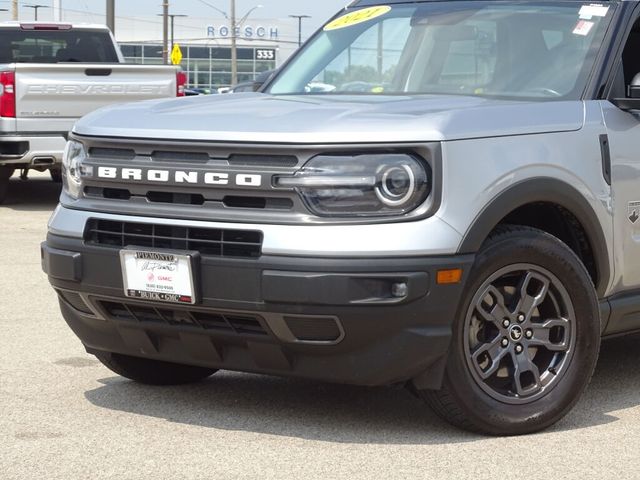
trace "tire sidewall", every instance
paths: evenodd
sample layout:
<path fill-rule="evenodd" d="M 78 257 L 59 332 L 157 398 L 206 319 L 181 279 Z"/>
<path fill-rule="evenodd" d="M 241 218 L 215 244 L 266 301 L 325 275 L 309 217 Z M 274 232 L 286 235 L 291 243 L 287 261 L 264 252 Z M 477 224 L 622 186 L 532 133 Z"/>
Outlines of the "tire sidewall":
<path fill-rule="evenodd" d="M 445 382 L 458 401 L 460 407 L 472 423 L 488 433 L 501 434 L 515 434 L 528 433 L 545 428 L 560 419 L 574 406 L 588 384 L 596 364 L 599 349 L 600 333 L 599 311 L 595 290 L 587 271 L 574 253 L 559 240 L 541 231 L 529 229 L 499 235 L 482 249 L 475 261 L 453 329 L 452 343 L 448 360 Z M 546 395 L 530 403 L 520 404 L 508 404 L 492 398 L 479 386 L 469 370 L 465 356 L 464 326 L 471 301 L 486 279 L 501 268 L 518 263 L 529 263 L 543 267 L 556 276 L 568 291 L 575 313 L 576 322 L 573 326 L 576 330 L 574 350 L 563 376 Z"/>
<path fill-rule="evenodd" d="M 2 178 L 2 176 L 0 176 L 0 204 L 3 203 L 7 196 L 9 187 L 9 177 Z"/>

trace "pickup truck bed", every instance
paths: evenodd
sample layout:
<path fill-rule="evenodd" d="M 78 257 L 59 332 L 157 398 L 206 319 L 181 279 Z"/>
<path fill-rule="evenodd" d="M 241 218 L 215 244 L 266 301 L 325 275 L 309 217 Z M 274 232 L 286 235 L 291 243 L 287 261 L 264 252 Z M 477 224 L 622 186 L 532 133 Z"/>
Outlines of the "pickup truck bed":
<path fill-rule="evenodd" d="M 54 180 L 59 178 L 60 163 L 68 132 L 79 118 L 103 106 L 140 100 L 182 96 L 186 76 L 177 67 L 160 65 L 126 65 L 110 31 L 104 26 L 31 23 L 31 24 L 12 23 L 0 23 L 0 203 L 6 193 L 6 183 L 15 169 L 51 169 Z"/>

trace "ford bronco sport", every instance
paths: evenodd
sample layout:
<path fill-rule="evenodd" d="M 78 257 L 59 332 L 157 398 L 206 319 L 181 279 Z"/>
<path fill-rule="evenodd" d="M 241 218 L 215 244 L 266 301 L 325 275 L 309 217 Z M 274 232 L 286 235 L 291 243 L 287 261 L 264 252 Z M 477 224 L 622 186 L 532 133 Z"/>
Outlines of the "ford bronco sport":
<path fill-rule="evenodd" d="M 43 245 L 43 266 L 59 296 L 63 316 L 89 352 L 118 374 L 143 383 L 172 384 L 200 380 L 221 369 L 293 376 L 363 385 L 406 384 L 441 416 L 460 427 L 491 434 L 522 434 L 542 429 L 561 419 L 577 402 L 594 372 L 601 338 L 640 330 L 640 115 L 640 4 L 636 1 L 386 1 L 357 0 L 324 26 L 257 93 L 146 102 L 101 109 L 76 123 L 64 155 L 64 191 Z"/>

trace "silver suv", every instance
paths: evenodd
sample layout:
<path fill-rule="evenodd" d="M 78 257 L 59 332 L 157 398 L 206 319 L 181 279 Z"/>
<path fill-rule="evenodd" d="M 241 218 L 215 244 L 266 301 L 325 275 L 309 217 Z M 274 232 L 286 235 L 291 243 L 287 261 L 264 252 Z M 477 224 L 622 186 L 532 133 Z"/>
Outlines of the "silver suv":
<path fill-rule="evenodd" d="M 596 364 L 601 338 L 640 329 L 640 120 L 634 109 L 640 109 L 640 13 L 637 2 L 437 1 L 414 2 L 358 0 L 331 20 L 256 93 L 156 101 L 106 108 L 85 117 L 73 128 L 64 158 L 64 191 L 43 245 L 43 266 L 59 296 L 63 316 L 89 351 L 116 373 L 146 384 L 174 384 L 200 380 L 221 369 L 293 376 L 362 385 L 405 384 L 454 425 L 491 434 L 522 434 L 546 428 L 568 412 L 586 388 Z"/>

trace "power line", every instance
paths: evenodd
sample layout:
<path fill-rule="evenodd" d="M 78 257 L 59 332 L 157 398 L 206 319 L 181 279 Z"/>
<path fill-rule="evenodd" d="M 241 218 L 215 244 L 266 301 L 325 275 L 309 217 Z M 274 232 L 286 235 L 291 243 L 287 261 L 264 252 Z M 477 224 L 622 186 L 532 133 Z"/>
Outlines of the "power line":
<path fill-rule="evenodd" d="M 162 25 L 162 22 L 148 20 L 142 17 L 128 16 L 116 15 L 115 18 L 122 20 L 128 20 L 155 25 Z M 91 16 L 95 15 L 105 17 L 105 12 L 98 12 L 87 9 L 83 10 L 74 9 L 70 8 L 61 8 L 61 11 L 65 12 L 74 13 L 85 14 Z M 176 24 L 182 28 L 197 30 L 201 30 L 201 28 L 187 25 L 182 25 Z M 20 7 L 27 7 L 31 4 L 25 3 L 19 3 Z M 0 3 L 11 3 L 11 0 L 0 0 Z"/>
<path fill-rule="evenodd" d="M 22 5 L 26 8 L 32 8 L 34 11 L 34 20 L 38 22 L 38 10 L 41 8 L 50 8 L 49 6 L 40 4 L 24 4 L 26 5 Z"/>
<path fill-rule="evenodd" d="M 134 16 L 116 15 L 115 19 L 136 21 L 141 23 L 145 23 L 162 26 L 162 22 L 150 20 L 144 17 Z M 90 15 L 105 16 L 105 12 L 98 12 L 87 9 L 83 10 L 62 7 L 61 10 L 64 12 L 77 13 Z M 201 30 L 201 27 L 196 27 L 189 25 L 182 24 L 175 22 L 177 27 L 195 30 Z M 219 20 L 220 18 L 200 16 L 205 21 Z M 22 2 L 18 4 L 22 7 L 28 6 L 28 2 Z M 203 0 L 197 0 L 206 5 L 216 8 L 209 4 Z M 0 0 L 0 3 L 11 3 L 11 0 Z M 224 11 L 218 9 L 219 13 L 226 14 Z"/>
<path fill-rule="evenodd" d="M 201 3 L 215 10 L 224 15 L 224 16 L 228 21 L 229 17 L 228 14 L 222 10 L 215 6 L 204 0 L 197 0 Z"/>
<path fill-rule="evenodd" d="M 289 34 L 280 34 L 278 39 L 256 38 L 238 37 L 244 42 L 252 43 L 253 42 L 261 42 L 291 44 L 297 44 L 296 34 L 293 33 Z M 116 20 L 123 20 L 133 22 L 142 23 L 162 27 L 162 22 L 148 19 L 143 17 L 116 15 Z M 227 37 L 189 37 L 177 40 L 181 42 L 188 41 L 205 41 L 218 42 L 231 40 Z M 90 10 L 81 10 L 69 8 L 60 8 L 64 12 L 75 13 L 88 15 L 105 16 L 104 12 L 98 12 Z M 203 31 L 203 27 L 183 24 L 176 21 L 176 26 L 183 30 Z M 154 42 L 154 40 L 137 41 L 135 40 L 128 40 L 127 43 L 140 43 L 149 41 Z M 11 0 L 0 0 L 0 3 L 11 3 Z M 29 4 L 25 2 L 21 2 L 19 6 L 24 7 Z M 216 20 L 216 17 L 208 17 L 203 20 Z M 197 0 L 206 3 L 204 0 Z"/>

